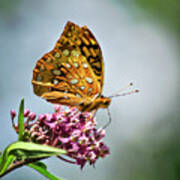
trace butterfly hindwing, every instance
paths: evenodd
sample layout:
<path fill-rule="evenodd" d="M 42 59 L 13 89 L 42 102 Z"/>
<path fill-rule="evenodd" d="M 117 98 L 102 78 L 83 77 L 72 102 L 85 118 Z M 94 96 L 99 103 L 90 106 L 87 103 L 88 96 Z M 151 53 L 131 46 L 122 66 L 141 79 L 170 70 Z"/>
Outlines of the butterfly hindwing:
<path fill-rule="evenodd" d="M 77 56 L 77 55 L 78 54 L 74 55 L 74 51 L 70 51 L 72 55 L 67 56 L 66 52 L 64 56 L 63 52 L 57 51 L 52 50 L 52 51 L 42 57 L 37 63 L 33 73 L 33 78 L 32 82 L 34 86 L 34 92 L 39 96 L 43 96 L 44 93 L 48 92 L 57 91 L 74 94 L 75 95 L 82 98 L 83 97 L 87 96 L 92 98 L 100 92 L 101 88 L 95 76 L 93 71 L 90 66 L 87 62 L 85 57 L 81 55 Z"/>

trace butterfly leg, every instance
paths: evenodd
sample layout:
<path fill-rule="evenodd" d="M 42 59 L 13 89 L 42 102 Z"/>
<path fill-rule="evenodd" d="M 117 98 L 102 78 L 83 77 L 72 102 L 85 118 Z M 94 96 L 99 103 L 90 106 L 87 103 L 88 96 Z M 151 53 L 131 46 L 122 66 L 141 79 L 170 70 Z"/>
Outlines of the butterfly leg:
<path fill-rule="evenodd" d="M 107 123 L 103 126 L 103 129 L 105 129 L 111 124 L 112 120 L 112 119 L 109 108 L 107 108 L 107 112 L 109 119 Z"/>

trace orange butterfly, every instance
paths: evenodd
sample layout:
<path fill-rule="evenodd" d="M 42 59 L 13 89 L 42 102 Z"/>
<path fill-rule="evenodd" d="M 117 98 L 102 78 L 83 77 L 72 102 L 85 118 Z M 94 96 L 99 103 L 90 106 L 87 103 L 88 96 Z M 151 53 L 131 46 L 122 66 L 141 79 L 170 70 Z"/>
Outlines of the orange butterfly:
<path fill-rule="evenodd" d="M 32 82 L 35 94 L 43 98 L 52 103 L 60 104 L 70 106 L 75 106 L 81 111 L 91 111 L 96 110 L 100 108 L 107 108 L 112 100 L 108 97 L 104 97 L 101 95 L 104 82 L 104 67 L 102 53 L 99 45 L 97 41 L 91 32 L 86 26 L 80 27 L 75 24 L 71 22 L 68 22 L 60 38 L 57 42 L 53 50 L 43 56 L 37 63 L 33 71 L 33 77 Z"/>
<path fill-rule="evenodd" d="M 97 41 L 91 32 L 86 26 L 80 27 L 72 22 L 68 22 L 60 38 L 57 42 L 53 50 L 43 56 L 37 63 L 33 71 L 33 77 L 32 82 L 35 94 L 43 98 L 52 103 L 60 104 L 70 106 L 74 106 L 78 108 L 81 112 L 88 111 L 88 112 L 102 108 L 108 108 L 111 102 L 111 97 L 118 96 L 135 93 L 133 91 L 129 93 L 119 94 L 109 97 L 103 97 L 102 92 L 104 81 L 104 66 L 102 54 L 100 47 Z"/>

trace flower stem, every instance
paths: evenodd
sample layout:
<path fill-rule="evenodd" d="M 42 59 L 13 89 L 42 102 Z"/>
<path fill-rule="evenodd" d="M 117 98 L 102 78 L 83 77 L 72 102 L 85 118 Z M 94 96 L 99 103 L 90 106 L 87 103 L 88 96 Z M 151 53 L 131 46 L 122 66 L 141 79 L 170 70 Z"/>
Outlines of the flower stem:
<path fill-rule="evenodd" d="M 77 162 L 73 161 L 72 161 L 62 157 L 63 156 L 57 156 L 58 158 L 64 161 L 69 163 L 74 164 Z"/>
<path fill-rule="evenodd" d="M 0 178 L 6 175 L 12 171 L 18 168 L 23 166 L 24 165 L 38 161 L 44 159 L 49 158 L 47 157 L 43 158 L 45 157 L 41 158 L 31 159 L 24 160 L 21 160 L 16 162 L 9 166 L 9 167 L 5 172 L 4 174 L 0 175 Z"/>

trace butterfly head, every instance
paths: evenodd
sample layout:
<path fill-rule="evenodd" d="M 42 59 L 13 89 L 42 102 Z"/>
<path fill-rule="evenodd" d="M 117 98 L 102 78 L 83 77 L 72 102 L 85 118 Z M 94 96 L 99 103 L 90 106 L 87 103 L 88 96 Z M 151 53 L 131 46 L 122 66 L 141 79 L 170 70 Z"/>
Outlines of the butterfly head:
<path fill-rule="evenodd" d="M 84 101 L 80 104 L 79 109 L 82 111 L 90 111 L 88 112 L 99 109 L 100 108 L 108 108 L 109 104 L 110 106 L 111 100 L 110 98 L 101 96 L 102 97 L 97 98 L 93 100 L 90 100 L 88 101 L 84 99 Z"/>
<path fill-rule="evenodd" d="M 98 105 L 99 103 L 99 108 L 108 108 L 109 104 L 110 106 L 111 100 L 110 98 L 101 96 L 101 97 L 96 100 L 97 102 Z"/>

